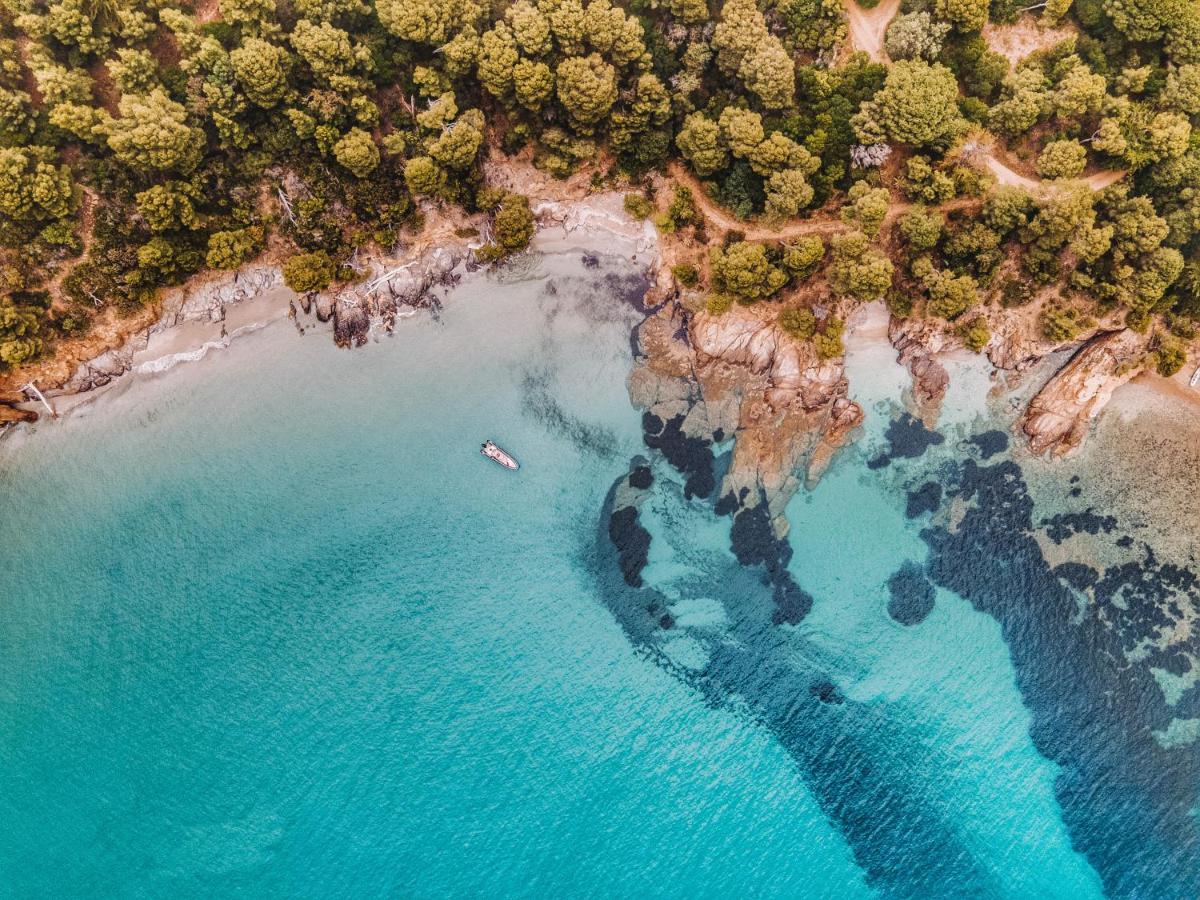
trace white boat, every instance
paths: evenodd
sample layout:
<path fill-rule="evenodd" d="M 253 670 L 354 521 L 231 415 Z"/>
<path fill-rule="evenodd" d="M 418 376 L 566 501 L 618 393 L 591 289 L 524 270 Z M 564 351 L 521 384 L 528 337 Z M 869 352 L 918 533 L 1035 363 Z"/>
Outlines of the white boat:
<path fill-rule="evenodd" d="M 515 458 L 499 447 L 493 441 L 489 440 L 481 445 L 481 454 L 506 468 L 514 470 L 518 469 L 519 465 Z"/>
<path fill-rule="evenodd" d="M 1192 388 L 1200 387 L 1200 367 L 1199 365 L 1191 377 L 1189 384 Z"/>

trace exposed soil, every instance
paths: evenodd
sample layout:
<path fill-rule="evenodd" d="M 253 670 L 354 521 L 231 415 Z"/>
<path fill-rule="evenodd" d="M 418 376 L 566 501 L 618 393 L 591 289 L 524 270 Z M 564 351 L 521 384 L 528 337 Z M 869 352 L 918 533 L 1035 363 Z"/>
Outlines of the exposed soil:
<path fill-rule="evenodd" d="M 990 49 L 1006 57 L 1014 66 L 1027 56 L 1039 50 L 1047 49 L 1076 34 L 1076 30 L 1067 24 L 1052 28 L 1042 27 L 1034 14 L 1027 14 L 1014 24 L 1007 25 L 988 23 L 983 27 L 982 34 Z"/>
<path fill-rule="evenodd" d="M 874 9 L 865 9 L 852 0 L 842 0 L 848 22 L 851 45 L 855 51 L 865 51 L 874 62 L 887 63 L 889 59 L 884 48 L 884 39 L 887 27 L 900 9 L 900 0 L 882 0 Z"/>

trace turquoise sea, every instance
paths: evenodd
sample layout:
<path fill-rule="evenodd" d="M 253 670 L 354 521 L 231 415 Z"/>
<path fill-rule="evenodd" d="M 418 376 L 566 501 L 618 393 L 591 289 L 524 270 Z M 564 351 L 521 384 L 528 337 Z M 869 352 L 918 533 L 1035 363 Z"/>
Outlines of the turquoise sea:
<path fill-rule="evenodd" d="M 1064 528 L 1119 542 L 1123 528 L 1065 509 L 1026 515 L 1020 469 L 994 444 L 994 426 L 966 415 L 935 442 L 905 419 L 886 376 L 859 389 L 869 417 L 862 441 L 842 453 L 819 486 L 790 503 L 791 531 L 772 562 L 747 562 L 739 539 L 753 523 L 719 514 L 714 497 L 684 499 L 683 475 L 644 442 L 647 421 L 628 399 L 640 275 L 616 258 L 586 269 L 575 255 L 557 255 L 499 274 L 470 276 L 435 315 L 423 312 L 359 351 L 338 351 L 326 334 L 273 325 L 198 363 L 129 382 L 70 416 L 0 440 L 0 896 L 21 897 L 1091 897 L 1188 898 L 1200 891 L 1200 745 L 1153 738 L 1198 705 L 1196 637 L 1146 643 L 1190 614 L 1197 570 L 1137 554 L 1122 562 L 1048 560 L 1041 552 Z M 653 480 L 636 516 L 651 541 L 638 586 L 625 582 L 610 537 L 615 487 L 641 467 Z M 771 617 L 772 589 L 785 576 L 812 602 L 797 622 Z M 477 453 L 486 437 L 516 453 L 524 467 L 510 474 Z M 730 446 L 717 439 L 697 452 L 719 472 Z M 1151 669 L 1173 672 L 1181 688 L 1168 704 Z M 878 368 L 869 352 L 850 363 Z"/>

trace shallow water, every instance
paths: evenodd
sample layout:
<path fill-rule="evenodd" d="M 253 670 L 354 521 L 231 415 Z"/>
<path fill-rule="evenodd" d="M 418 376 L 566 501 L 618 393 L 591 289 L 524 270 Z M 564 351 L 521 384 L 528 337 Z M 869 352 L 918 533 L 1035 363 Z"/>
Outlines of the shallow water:
<path fill-rule="evenodd" d="M 647 448 L 626 390 L 640 276 L 614 259 L 591 271 L 560 255 L 500 276 L 469 278 L 436 317 L 423 314 L 359 352 L 338 352 L 325 335 L 272 326 L 201 362 L 132 383 L 69 417 L 0 442 L 0 822 L 0 883 L 11 896 L 744 896 L 1187 897 L 1198 876 L 1184 865 L 1197 840 L 1179 811 L 1189 782 L 1196 802 L 1195 745 L 1155 752 L 1143 740 L 1163 708 L 1128 716 L 1130 740 L 1115 743 L 1156 772 L 1115 804 L 1110 721 L 1090 734 L 1058 708 L 1075 700 L 1048 675 L 1079 663 L 1096 634 L 1056 646 L 1032 596 L 1006 606 L 952 572 L 953 538 L 994 539 L 971 521 L 956 535 L 935 524 L 942 511 L 906 516 L 909 493 L 929 477 L 961 493 L 966 465 L 1001 464 L 961 441 L 985 429 L 981 408 L 960 408 L 940 446 L 870 468 L 888 450 L 887 427 L 899 414 L 891 375 L 861 381 L 869 418 L 861 444 L 841 454 L 818 489 L 791 502 L 787 570 L 814 603 L 799 625 L 771 625 L 772 596 L 760 568 L 737 563 L 729 523 L 704 499 L 684 500 L 681 476 Z M 653 537 L 641 589 L 624 585 L 607 537 L 611 487 L 643 456 L 655 477 L 639 518 Z M 889 611 L 889 579 L 906 566 L 935 596 L 920 623 L 904 626 Z M 523 462 L 514 475 L 482 459 L 476 445 L 490 436 Z M 1024 545 L 993 548 L 1010 570 L 1038 564 Z M 1123 697 L 1122 670 L 1097 674 L 1108 697 Z M 646 616 L 657 603 L 670 609 L 670 628 Z"/>

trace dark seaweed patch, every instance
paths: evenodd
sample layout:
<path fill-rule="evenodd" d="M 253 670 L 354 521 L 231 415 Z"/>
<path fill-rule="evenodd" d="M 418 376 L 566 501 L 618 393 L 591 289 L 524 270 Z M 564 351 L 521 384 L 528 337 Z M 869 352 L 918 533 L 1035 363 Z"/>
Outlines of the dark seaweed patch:
<path fill-rule="evenodd" d="M 652 485 L 653 481 L 653 475 L 649 466 L 645 465 L 641 465 L 636 467 L 629 473 L 629 483 L 631 487 L 641 490 L 649 489 Z"/>
<path fill-rule="evenodd" d="M 934 608 L 936 595 L 934 587 L 929 581 L 920 567 L 913 562 L 907 562 L 887 580 L 889 593 L 888 614 L 899 624 L 910 626 L 921 623 Z"/>
<path fill-rule="evenodd" d="M 939 508 L 942 497 L 942 487 L 935 482 L 927 482 L 918 489 L 907 494 L 906 509 L 906 517 L 911 519 L 925 513 L 933 513 Z"/>
<path fill-rule="evenodd" d="M 1200 774 L 1200 755 L 1193 746 L 1162 747 L 1152 732 L 1165 729 L 1184 704 L 1168 707 L 1150 669 L 1179 650 L 1152 650 L 1143 660 L 1133 661 L 1127 653 L 1149 639 L 1160 639 L 1179 622 L 1179 593 L 1196 591 L 1196 574 L 1157 562 L 1153 557 L 1107 569 L 1091 588 L 1094 600 L 1081 611 L 1070 580 L 1084 577 L 1080 571 L 1055 569 L 1048 564 L 1034 536 L 1033 505 L 1019 467 L 1011 460 L 984 467 L 969 459 L 960 466 L 956 495 L 970 504 L 956 528 L 928 527 L 921 534 L 931 549 L 927 572 L 935 583 L 959 594 L 999 622 L 1013 662 L 1019 689 L 1031 715 L 1030 733 L 1038 751 L 1061 767 L 1054 786 L 1072 839 L 1100 874 L 1109 897 L 1200 897 L 1200 837 L 1193 811 Z M 1191 636 L 1186 643 L 1192 656 L 1200 649 L 1200 641 Z"/>
<path fill-rule="evenodd" d="M 990 430 L 973 436 L 967 441 L 977 448 L 981 457 L 985 460 L 989 459 L 993 456 L 1006 450 L 1009 445 L 1009 438 L 1005 432 L 998 430 Z"/>
<path fill-rule="evenodd" d="M 634 587 L 640 587 L 642 583 L 641 572 L 648 560 L 648 553 L 651 541 L 651 534 L 638 522 L 638 511 L 636 507 L 628 506 L 614 510 L 610 516 L 608 530 L 610 540 L 617 549 L 619 566 L 626 583 Z"/>
<path fill-rule="evenodd" d="M 836 686 L 832 682 L 825 680 L 812 683 L 809 688 L 810 695 L 824 704 L 833 704 L 840 705 L 845 703 L 845 698 Z"/>
<path fill-rule="evenodd" d="M 682 430 L 684 415 L 678 415 L 663 424 L 659 418 L 646 412 L 643 417 L 643 440 L 649 448 L 659 450 L 671 465 L 686 476 L 684 491 L 685 497 L 708 497 L 715 488 L 714 458 L 711 448 L 711 442 L 702 438 L 684 434 Z"/>
<path fill-rule="evenodd" d="M 1053 571 L 1055 575 L 1076 589 L 1082 591 L 1090 589 L 1099 578 L 1099 574 L 1093 567 L 1077 562 L 1069 561 L 1055 567 Z"/>
<path fill-rule="evenodd" d="M 943 435 L 934 430 L 927 429 L 921 421 L 906 412 L 889 422 L 885 435 L 889 445 L 888 449 L 867 462 L 868 468 L 874 470 L 884 468 L 899 458 L 912 459 L 920 457 L 929 447 L 942 444 L 945 439 Z"/>
<path fill-rule="evenodd" d="M 1087 510 L 1080 512 L 1069 512 L 1059 513 L 1042 520 L 1041 525 L 1050 539 L 1056 544 L 1060 544 L 1066 539 L 1075 534 L 1082 533 L 1097 535 L 1101 533 L 1110 533 L 1116 529 L 1117 522 L 1114 516 L 1096 514 L 1090 506 Z"/>
<path fill-rule="evenodd" d="M 522 381 L 524 411 L 550 431 L 561 435 L 570 440 L 574 445 L 602 458 L 609 458 L 614 455 L 617 442 L 616 436 L 611 429 L 590 423 L 568 412 L 553 395 L 550 389 L 552 378 L 549 372 L 531 373 L 525 375 Z"/>

